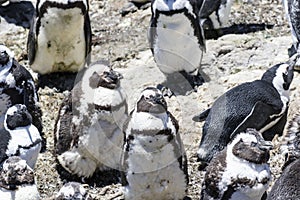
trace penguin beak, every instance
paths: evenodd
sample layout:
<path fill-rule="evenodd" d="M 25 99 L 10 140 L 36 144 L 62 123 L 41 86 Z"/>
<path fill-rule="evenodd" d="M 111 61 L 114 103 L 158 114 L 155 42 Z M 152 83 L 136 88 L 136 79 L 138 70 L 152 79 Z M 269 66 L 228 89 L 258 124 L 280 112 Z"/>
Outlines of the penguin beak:
<path fill-rule="evenodd" d="M 1 51 L 0 54 L 0 63 L 1 65 L 5 65 L 9 60 L 9 56 L 6 51 Z"/>
<path fill-rule="evenodd" d="M 271 141 L 267 141 L 261 140 L 259 145 L 259 149 L 264 151 L 268 151 L 273 149 L 273 145 Z"/>

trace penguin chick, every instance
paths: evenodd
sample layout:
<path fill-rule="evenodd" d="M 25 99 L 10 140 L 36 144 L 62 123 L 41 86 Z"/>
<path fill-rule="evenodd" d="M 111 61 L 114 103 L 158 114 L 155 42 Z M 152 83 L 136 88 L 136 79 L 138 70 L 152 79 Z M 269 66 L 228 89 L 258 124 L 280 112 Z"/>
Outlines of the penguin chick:
<path fill-rule="evenodd" d="M 121 178 L 125 193 L 125 199 L 136 200 L 148 200 L 152 199 L 171 200 L 177 200 L 185 198 L 188 183 L 187 162 L 185 151 L 178 131 L 179 127 L 177 121 L 167 109 L 167 105 L 161 92 L 157 88 L 151 87 L 147 87 L 141 94 L 134 109 L 131 113 L 129 118 L 124 127 L 126 137 L 121 162 L 122 167 Z"/>
<path fill-rule="evenodd" d="M 55 200 L 92 200 L 92 198 L 81 184 L 77 182 L 70 182 L 68 183 L 67 183 L 61 188 L 56 196 Z"/>
<path fill-rule="evenodd" d="M 269 151 L 272 147 L 272 143 L 264 140 L 260 133 L 253 129 L 247 129 L 247 130 L 236 135 L 226 148 L 224 149 L 215 156 L 207 168 L 201 192 L 201 200 L 212 200 L 210 199 L 219 200 L 223 199 L 234 200 L 260 200 L 266 191 L 271 178 L 271 174 L 269 166 L 267 162 L 269 158 Z"/>
<path fill-rule="evenodd" d="M 1 134 L 0 149 L 0 163 L 9 157 L 14 156 L 20 156 L 20 158 L 25 160 L 29 166 L 33 169 L 37 160 L 37 158 L 41 149 L 42 144 L 42 140 L 39 132 L 36 127 L 32 123 L 32 118 L 25 105 L 17 104 L 9 108 L 5 116 L 4 127 L 0 129 Z"/>
<path fill-rule="evenodd" d="M 64 101 L 61 106 L 55 126 L 55 148 L 57 160 L 61 166 L 71 174 L 80 177 L 91 177 L 94 173 L 96 169 L 103 170 L 111 168 L 115 169 L 119 169 L 121 152 L 122 152 L 123 136 L 121 128 L 127 117 L 127 108 L 126 97 L 124 92 L 120 85 L 121 74 L 115 71 L 105 63 L 98 62 L 93 64 L 83 73 L 82 80 L 78 82 L 68 97 Z"/>
<path fill-rule="evenodd" d="M 76 72 L 82 69 L 85 66 L 86 60 L 88 64 L 90 60 L 91 44 L 91 32 L 90 21 L 88 13 L 89 9 L 89 5 L 87 0 L 38 0 L 36 6 L 36 15 L 33 19 L 28 37 L 27 46 L 29 64 L 33 71 L 37 72 L 40 74 L 47 74 L 55 72 Z"/>
<path fill-rule="evenodd" d="M 10 157 L 4 162 L 0 172 L 0 195 L 1 199 L 10 200 L 39 200 L 40 198 L 39 193 L 37 187 L 35 183 L 33 170 L 27 165 L 25 160 L 23 160 L 19 157 L 15 156 Z"/>
<path fill-rule="evenodd" d="M 33 79 L 30 73 L 21 65 L 15 60 L 13 52 L 4 45 L 0 45 L 0 126 L 3 122 L 4 118 L 6 112 L 8 108 L 16 104 L 24 104 L 27 108 L 31 115 L 34 126 L 36 126 L 42 135 L 42 118 L 41 120 L 42 113 L 39 104 L 38 100 L 38 96 Z"/>

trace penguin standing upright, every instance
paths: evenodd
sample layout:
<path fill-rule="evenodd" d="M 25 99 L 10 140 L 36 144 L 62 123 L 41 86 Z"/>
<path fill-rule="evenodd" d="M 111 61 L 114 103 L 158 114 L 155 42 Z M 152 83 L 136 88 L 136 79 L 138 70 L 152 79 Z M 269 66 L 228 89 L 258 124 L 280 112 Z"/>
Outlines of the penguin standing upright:
<path fill-rule="evenodd" d="M 215 154 L 223 149 L 234 135 L 249 128 L 254 128 L 260 132 L 266 140 L 272 140 L 275 134 L 283 135 L 282 134 L 286 121 L 289 101 L 289 88 L 293 78 L 293 68 L 296 61 L 292 60 L 290 62 L 278 64 L 270 68 L 265 72 L 260 80 L 256 80 L 252 82 L 244 83 L 228 91 L 216 100 L 210 109 L 197 116 L 192 119 L 198 122 L 202 116 L 207 116 L 205 123 L 203 127 L 202 136 L 198 152 L 198 156 L 200 160 L 204 164 L 210 161 Z"/>
<path fill-rule="evenodd" d="M 269 151 L 272 147 L 272 143 L 263 139 L 260 133 L 253 129 L 248 129 L 244 132 L 238 133 L 228 145 L 228 146 L 215 156 L 207 167 L 201 193 L 201 200 L 212 200 L 210 199 L 219 200 L 261 200 L 263 196 L 265 197 L 265 193 L 271 180 L 271 174 L 269 165 L 267 164 L 269 157 Z"/>
<path fill-rule="evenodd" d="M 32 118 L 25 105 L 20 104 L 16 104 L 8 109 L 5 118 L 4 123 L 4 127 L 0 129 L 1 134 L 0 135 L 1 138 L 0 143 L 0 164 L 9 157 L 14 156 L 18 156 L 22 159 L 26 161 L 29 166 L 33 169 L 37 160 L 37 158 L 41 149 L 42 143 L 41 145 L 42 139 L 38 130 L 32 123 Z"/>
<path fill-rule="evenodd" d="M 6 200 L 40 200 L 40 196 L 34 179 L 34 173 L 32 169 L 27 165 L 26 161 L 17 156 L 13 156 L 8 158 L 3 164 L 0 171 L 0 195 L 1 199 Z"/>
<path fill-rule="evenodd" d="M 181 73 L 186 78 L 193 88 L 202 84 L 204 80 L 200 73 L 200 69 L 203 52 L 205 51 L 205 40 L 203 35 L 203 31 L 200 25 L 198 15 L 199 9 L 195 0 L 174 0 L 170 1 L 158 0 L 153 0 L 151 6 L 152 14 L 149 31 L 149 42 L 156 63 L 160 70 L 167 76 L 176 73 Z"/>
<path fill-rule="evenodd" d="M 225 27 L 227 24 L 229 19 L 230 11 L 233 1 L 234 0 L 197 0 L 200 5 L 202 4 L 199 14 L 200 22 L 204 30 L 219 29 Z"/>
<path fill-rule="evenodd" d="M 89 17 L 88 13 L 89 5 L 87 0 L 38 0 L 36 6 L 36 15 L 33 19 L 28 37 L 27 47 L 30 67 L 36 72 L 40 74 L 48 74 L 54 72 L 77 72 L 85 66 L 86 60 L 89 64 L 91 47 L 91 30 Z"/>
<path fill-rule="evenodd" d="M 291 48 L 289 48 L 289 54 L 290 58 L 293 54 L 297 53 L 299 54 L 300 31 L 300 1 L 298 0 L 283 0 L 283 2 L 286 14 L 290 27 L 292 35 L 293 44 Z M 297 66 L 299 67 L 298 63 Z"/>
<path fill-rule="evenodd" d="M 5 45 L 0 45 L 0 124 L 3 124 L 4 116 L 8 108 L 16 104 L 24 104 L 27 108 L 32 117 L 32 121 L 33 125 L 37 127 L 42 134 L 42 118 L 41 120 L 42 113 L 38 101 L 38 96 L 33 79 L 30 73 L 14 59 L 14 55 Z"/>
<path fill-rule="evenodd" d="M 93 63 L 84 73 L 81 80 L 77 83 L 68 97 L 64 101 L 61 106 L 55 126 L 54 135 L 55 151 L 58 162 L 70 174 L 79 177 L 91 177 L 97 169 L 102 170 L 111 168 L 115 169 L 119 169 L 120 159 L 122 151 L 123 138 L 123 134 L 121 130 L 123 123 L 127 118 L 127 106 L 125 93 L 120 85 L 120 80 L 123 76 L 115 71 L 105 63 L 101 62 Z"/>
<path fill-rule="evenodd" d="M 289 122 L 287 134 L 283 138 L 283 143 L 280 147 L 281 152 L 285 158 L 285 162 L 282 169 L 283 171 L 280 177 L 277 179 L 268 195 L 267 200 L 276 200 L 289 199 L 293 200 L 296 199 L 300 199 L 300 190 L 299 186 L 300 176 L 300 170 L 299 172 L 300 166 L 300 115 L 297 115 Z"/>
<path fill-rule="evenodd" d="M 132 111 L 128 120 L 125 124 L 124 131 L 126 136 L 121 163 L 122 167 L 121 178 L 125 191 L 125 199 L 136 200 L 164 199 L 175 200 L 183 199 L 185 197 L 188 183 L 187 162 L 185 151 L 178 131 L 179 127 L 177 121 L 167 109 L 167 105 L 161 92 L 157 89 L 152 87 L 147 87 L 141 94 L 137 102 L 134 110 Z"/>

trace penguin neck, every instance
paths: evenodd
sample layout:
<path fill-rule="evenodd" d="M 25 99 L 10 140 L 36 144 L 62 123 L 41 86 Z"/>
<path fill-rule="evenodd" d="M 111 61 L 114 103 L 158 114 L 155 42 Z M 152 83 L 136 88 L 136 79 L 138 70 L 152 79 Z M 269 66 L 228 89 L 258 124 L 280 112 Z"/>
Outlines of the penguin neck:
<path fill-rule="evenodd" d="M 133 115 L 133 127 L 131 127 L 135 130 L 143 131 L 144 130 L 162 130 L 166 128 L 167 126 L 168 120 L 168 116 L 166 112 L 157 114 L 153 113 L 143 112 L 134 112 Z"/>
<path fill-rule="evenodd" d="M 273 87 L 275 87 L 275 88 L 279 94 L 281 98 L 282 101 L 286 103 L 289 101 L 289 95 L 290 97 L 289 90 L 285 90 L 283 87 L 283 84 L 282 79 L 281 79 L 277 76 L 275 76 L 272 82 Z"/>

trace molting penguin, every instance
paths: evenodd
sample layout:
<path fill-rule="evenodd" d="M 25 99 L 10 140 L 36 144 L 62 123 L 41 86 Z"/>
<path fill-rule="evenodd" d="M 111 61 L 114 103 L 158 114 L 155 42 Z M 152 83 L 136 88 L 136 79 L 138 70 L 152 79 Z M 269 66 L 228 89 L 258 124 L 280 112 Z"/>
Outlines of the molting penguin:
<path fill-rule="evenodd" d="M 76 182 L 70 182 L 68 183 L 67 183 L 61 188 L 56 196 L 55 200 L 78 200 L 76 199 L 85 200 L 92 200 L 92 198 L 86 190 L 80 183 Z"/>
<path fill-rule="evenodd" d="M 269 151 L 272 147 L 272 143 L 263 139 L 260 133 L 253 129 L 247 129 L 247 130 L 236 135 L 232 142 L 224 149 L 215 156 L 210 163 L 207 168 L 201 192 L 201 200 L 207 200 L 211 199 L 218 200 L 224 199 L 233 200 L 261 200 L 264 195 L 265 198 L 267 188 L 271 179 L 271 173 L 267 162 L 269 158 Z"/>
<path fill-rule="evenodd" d="M 141 94 L 134 109 L 131 113 L 129 118 L 125 125 L 124 131 L 126 136 L 121 163 L 122 165 L 121 180 L 125 190 L 125 199 L 135 200 L 166 199 L 178 200 L 184 198 L 186 194 L 186 188 L 188 183 L 187 160 L 182 141 L 178 132 L 179 127 L 177 121 L 167 109 L 167 105 L 161 92 L 157 89 L 152 87 L 147 87 Z"/>
<path fill-rule="evenodd" d="M 42 114 L 38 102 L 38 97 L 34 82 L 32 77 L 30 73 L 14 59 L 14 55 L 5 45 L 0 45 L 0 126 L 3 122 L 5 113 L 10 106 L 17 104 L 25 104 L 32 117 L 33 124 L 37 127 L 40 132 L 42 132 L 42 123 L 41 118 Z"/>
<path fill-rule="evenodd" d="M 55 150 L 58 161 L 61 166 L 70 173 L 79 177 L 91 177 L 94 173 L 96 169 L 103 170 L 110 168 L 119 169 L 120 157 L 122 152 L 123 136 L 121 128 L 127 117 L 127 105 L 124 92 L 120 85 L 121 74 L 113 70 L 105 63 L 98 62 L 91 65 L 84 73 L 81 81 L 78 82 L 71 93 L 64 101 L 61 106 L 55 126 Z"/>
<path fill-rule="evenodd" d="M 0 143 L 0 148 L 1 152 L 0 157 L 0 164 L 7 158 L 13 156 L 19 156 L 26 161 L 29 166 L 33 169 L 37 160 L 37 158 L 41 149 L 42 143 L 41 145 L 42 140 L 39 132 L 36 127 L 32 123 L 32 118 L 25 105 L 17 104 L 9 108 L 5 116 L 4 127 L 0 129 L 1 138 Z"/>
<path fill-rule="evenodd" d="M 283 167 L 283 172 L 279 178 L 274 184 L 270 192 L 269 192 L 267 200 L 295 199 L 300 199 L 300 188 L 299 190 L 300 173 L 299 168 L 300 170 L 300 116 L 298 115 L 293 118 L 293 119 L 289 124 L 287 133 L 283 139 L 283 143 L 280 148 L 281 152 L 285 157 L 285 163 Z"/>
<path fill-rule="evenodd" d="M 4 162 L 0 172 L 0 195 L 1 199 L 10 200 L 39 200 L 40 198 L 34 178 L 34 173 L 32 169 L 27 165 L 25 160 L 22 160 L 20 157 L 14 156 L 9 158 Z"/>
<path fill-rule="evenodd" d="M 204 81 L 200 74 L 200 68 L 203 52 L 205 49 L 205 41 L 202 28 L 200 27 L 198 14 L 199 10 L 197 4 L 194 0 L 172 0 L 168 1 L 162 0 L 153 0 L 151 6 L 152 14 L 149 31 L 149 42 L 156 63 L 159 68 L 164 74 L 169 75 L 180 72 L 189 82 L 193 88 L 202 84 Z"/>
<path fill-rule="evenodd" d="M 204 30 L 205 29 L 210 29 L 208 30 L 215 29 L 219 29 L 225 27 L 227 24 L 229 19 L 230 11 L 233 1 L 234 0 L 198 0 L 198 4 L 200 4 L 201 8 L 199 14 L 200 22 Z"/>
<path fill-rule="evenodd" d="M 209 110 L 207 110 L 198 116 L 194 116 L 193 120 L 198 121 L 202 118 L 207 116 L 205 123 L 203 127 L 202 136 L 198 152 L 199 159 L 203 162 L 209 162 L 215 154 L 223 149 L 234 135 L 249 128 L 254 128 L 260 132 L 266 140 L 272 140 L 275 134 L 283 135 L 282 134 L 286 122 L 289 100 L 289 88 L 293 78 L 293 67 L 296 61 L 292 60 L 290 62 L 278 64 L 270 68 L 265 72 L 260 80 L 256 80 L 252 82 L 244 83 L 228 91 L 217 99 Z"/>
<path fill-rule="evenodd" d="M 33 19 L 28 37 L 27 48 L 30 66 L 32 69 L 40 74 L 46 74 L 54 72 L 76 72 L 82 69 L 87 61 L 89 64 L 91 47 L 91 30 L 89 17 L 88 13 L 89 5 L 87 0 L 38 0 L 36 6 L 36 15 Z"/>

